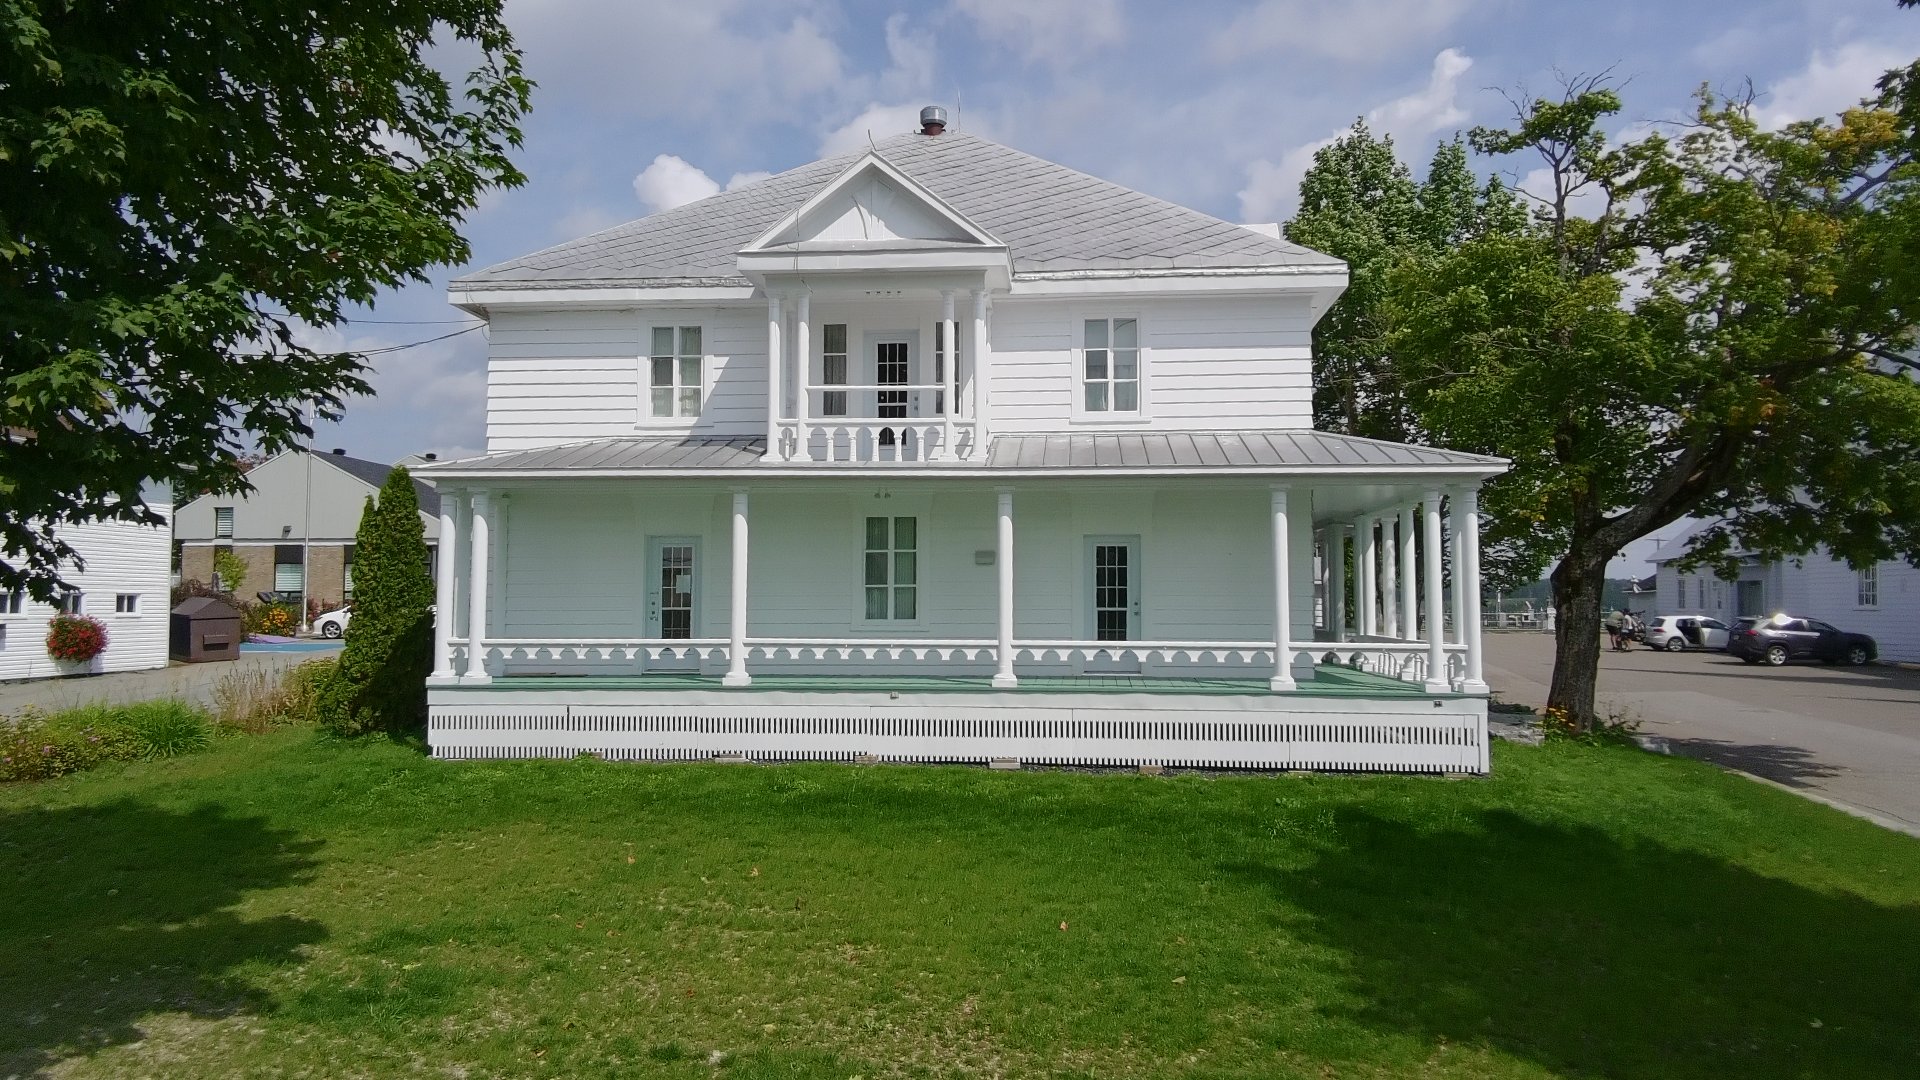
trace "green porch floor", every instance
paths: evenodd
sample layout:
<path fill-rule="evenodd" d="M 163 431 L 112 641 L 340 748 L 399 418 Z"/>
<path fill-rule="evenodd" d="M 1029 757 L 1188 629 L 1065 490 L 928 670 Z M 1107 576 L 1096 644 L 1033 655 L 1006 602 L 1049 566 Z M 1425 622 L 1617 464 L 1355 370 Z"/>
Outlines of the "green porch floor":
<path fill-rule="evenodd" d="M 1151 693 L 1185 695 L 1265 695 L 1271 693 L 1266 678 L 1207 678 L 1094 675 L 1071 677 L 1021 676 L 1017 689 L 995 691 L 987 676 L 896 675 L 892 676 L 798 675 L 754 675 L 751 686 L 739 688 L 724 687 L 719 676 L 664 673 L 626 676 L 578 676 L 532 675 L 504 676 L 485 686 L 438 687 L 434 690 L 473 691 L 526 690 L 608 690 L 768 692 L 1035 693 Z M 1451 694 L 1429 694 L 1419 685 L 1348 668 L 1321 665 L 1312 680 L 1299 681 L 1295 696 L 1342 698 L 1421 698 L 1458 696 Z"/>

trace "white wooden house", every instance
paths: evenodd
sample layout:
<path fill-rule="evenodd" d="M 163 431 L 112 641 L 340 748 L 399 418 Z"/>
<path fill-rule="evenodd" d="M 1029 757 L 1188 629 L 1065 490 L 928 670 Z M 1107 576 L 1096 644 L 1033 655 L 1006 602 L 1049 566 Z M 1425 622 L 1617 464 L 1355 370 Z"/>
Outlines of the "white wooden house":
<path fill-rule="evenodd" d="M 102 521 L 62 527 L 57 536 L 76 550 L 85 566 L 63 566 L 63 575 L 71 587 L 56 604 L 40 603 L 21 590 L 0 592 L 0 681 L 45 678 L 70 674 L 133 671 L 165 667 L 168 663 L 171 540 L 169 524 L 148 525 L 119 521 Z M 47 654 L 46 639 L 52 619 L 62 611 L 90 616 L 102 622 L 109 638 L 105 651 L 82 666 L 58 663 Z M 169 522 L 173 514 L 170 499 L 163 490 L 149 493 L 148 505 Z"/>
<path fill-rule="evenodd" d="M 1498 459 L 1315 432 L 1311 426 L 1311 329 L 1347 282 L 1340 261 L 937 124 L 482 271 L 453 283 L 451 302 L 489 321 L 487 455 L 420 469 L 442 491 L 438 658 L 429 689 L 430 741 L 436 756 L 711 757 L 1135 763 L 1478 772 L 1487 768 L 1474 509 L 1478 484 L 1506 468 Z"/>

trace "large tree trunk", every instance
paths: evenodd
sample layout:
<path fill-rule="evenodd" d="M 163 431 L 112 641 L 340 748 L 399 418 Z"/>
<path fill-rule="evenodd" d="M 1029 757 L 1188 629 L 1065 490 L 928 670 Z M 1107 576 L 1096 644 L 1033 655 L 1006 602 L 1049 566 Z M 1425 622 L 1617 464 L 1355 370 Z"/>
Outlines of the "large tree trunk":
<path fill-rule="evenodd" d="M 1583 731 L 1597 725 L 1595 701 L 1603 615 L 1602 609 L 1606 559 L 1595 560 L 1576 550 L 1561 562 L 1551 576 L 1556 617 L 1555 657 L 1547 708 L 1560 710 Z"/>

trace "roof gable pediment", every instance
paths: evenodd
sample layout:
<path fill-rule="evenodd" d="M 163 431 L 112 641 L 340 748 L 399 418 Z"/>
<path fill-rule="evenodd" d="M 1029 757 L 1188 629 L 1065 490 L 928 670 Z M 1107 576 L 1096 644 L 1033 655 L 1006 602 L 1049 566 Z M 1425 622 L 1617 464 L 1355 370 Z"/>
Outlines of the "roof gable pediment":
<path fill-rule="evenodd" d="M 820 250 L 836 248 L 857 249 L 877 243 L 923 241 L 966 246 L 1004 246 L 995 237 L 871 150 L 743 249 L 742 254 L 793 248 Z"/>

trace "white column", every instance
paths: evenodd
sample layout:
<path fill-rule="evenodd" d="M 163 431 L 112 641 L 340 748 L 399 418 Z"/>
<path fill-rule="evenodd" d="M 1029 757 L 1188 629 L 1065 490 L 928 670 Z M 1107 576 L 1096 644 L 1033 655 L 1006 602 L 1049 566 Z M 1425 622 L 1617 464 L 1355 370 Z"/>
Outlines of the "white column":
<path fill-rule="evenodd" d="M 1014 668 L 1014 560 L 1013 489 L 1000 487 L 997 491 L 997 541 L 996 562 L 998 581 L 996 671 L 991 684 L 996 688 L 1003 689 L 1016 687 L 1018 683 Z"/>
<path fill-rule="evenodd" d="M 1396 517 L 1390 514 L 1378 518 L 1380 527 L 1381 597 L 1382 616 L 1379 635 L 1390 638 L 1399 638 L 1398 583 Z"/>
<path fill-rule="evenodd" d="M 1461 537 L 1462 523 L 1460 490 L 1454 489 L 1448 493 L 1450 517 L 1447 553 L 1450 582 L 1450 612 L 1454 628 L 1453 643 L 1463 645 L 1465 641 L 1465 591 L 1463 587 Z"/>
<path fill-rule="evenodd" d="M 960 359 L 956 338 L 957 331 L 955 294 L 952 290 L 942 290 L 942 364 L 937 381 L 942 385 L 936 396 L 941 403 L 942 437 L 938 456 L 941 460 L 956 457 L 953 446 L 955 435 L 953 416 L 959 405 L 956 394 L 952 388 L 956 385 Z"/>
<path fill-rule="evenodd" d="M 1288 490 L 1276 485 L 1271 489 L 1270 504 L 1272 525 L 1273 571 L 1274 578 L 1275 654 L 1274 673 L 1270 679 L 1270 689 L 1275 692 L 1292 691 L 1297 687 L 1291 668 L 1290 617 L 1290 533 L 1288 515 Z"/>
<path fill-rule="evenodd" d="M 511 496 L 507 491 L 495 495 L 489 521 L 489 553 L 493 563 L 488 574 L 492 594 L 488 603 L 489 612 L 497 610 L 503 613 L 508 610 L 509 596 L 508 566 L 509 550 L 512 541 Z M 501 674 L 496 664 L 489 666 L 489 674 Z M 504 613 L 501 620 L 493 620 L 497 624 L 504 622 Z"/>
<path fill-rule="evenodd" d="M 780 436 L 782 405 L 782 389 L 781 370 L 784 363 L 783 334 L 784 305 L 781 298 L 772 295 L 768 298 L 767 389 L 767 420 L 765 456 L 777 460 L 781 458 Z"/>
<path fill-rule="evenodd" d="M 1465 677 L 1460 686 L 1462 692 L 1479 694 L 1489 692 L 1484 677 L 1481 616 L 1481 597 L 1477 490 L 1469 489 L 1460 493 L 1460 576 L 1465 602 L 1463 628 L 1466 651 Z"/>
<path fill-rule="evenodd" d="M 1418 573 L 1417 530 L 1414 505 L 1409 504 L 1399 510 L 1399 538 L 1401 547 L 1399 560 L 1401 637 L 1411 641 L 1420 640 L 1420 614 L 1418 590 Z"/>
<path fill-rule="evenodd" d="M 974 432 L 973 456 L 975 460 L 984 460 L 989 446 L 989 349 L 987 339 L 987 294 L 985 290 L 976 290 L 971 293 L 973 303 L 971 332 L 968 339 L 968 367 L 972 383 Z"/>
<path fill-rule="evenodd" d="M 462 682 L 485 683 L 492 681 L 483 666 L 487 634 L 488 574 L 490 561 L 488 524 L 491 511 L 490 492 L 476 489 L 471 496 L 470 549 L 467 632 L 468 648 Z"/>
<path fill-rule="evenodd" d="M 795 436 L 796 440 L 795 459 L 811 461 L 811 395 L 809 390 L 814 378 L 811 361 L 810 293 L 803 293 L 798 301 L 797 322 L 791 367 L 794 391 Z"/>
<path fill-rule="evenodd" d="M 1377 541 L 1373 518 L 1362 518 L 1355 524 L 1357 549 L 1356 580 L 1356 602 L 1359 634 L 1363 637 L 1375 636 L 1378 632 L 1378 588 Z"/>
<path fill-rule="evenodd" d="M 1423 542 L 1424 593 L 1427 617 L 1425 636 L 1427 644 L 1427 675 L 1424 689 L 1430 693 L 1443 693 L 1452 689 L 1447 674 L 1444 645 L 1444 606 L 1441 577 L 1441 551 L 1442 541 L 1440 491 L 1431 490 L 1426 494 L 1423 506 L 1424 519 Z"/>
<path fill-rule="evenodd" d="M 435 553 L 436 573 L 436 601 L 434 623 L 434 665 L 430 678 L 441 681 L 450 681 L 455 678 L 451 641 L 456 614 L 455 599 L 459 532 L 458 525 L 460 493 L 442 488 L 440 495 L 439 519 Z"/>
<path fill-rule="evenodd" d="M 729 670 L 723 679 L 723 686 L 738 687 L 750 686 L 751 678 L 746 669 L 748 601 L 748 568 L 749 546 L 748 517 L 748 493 L 743 490 L 735 490 L 732 497 L 730 615 Z"/>
<path fill-rule="evenodd" d="M 1348 627 L 1346 616 L 1346 525 L 1333 523 L 1326 528 L 1326 552 L 1328 576 L 1327 603 L 1327 624 L 1334 642 L 1347 641 Z"/>

